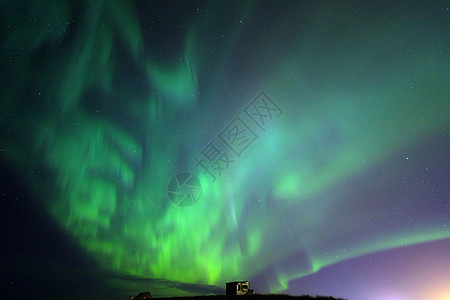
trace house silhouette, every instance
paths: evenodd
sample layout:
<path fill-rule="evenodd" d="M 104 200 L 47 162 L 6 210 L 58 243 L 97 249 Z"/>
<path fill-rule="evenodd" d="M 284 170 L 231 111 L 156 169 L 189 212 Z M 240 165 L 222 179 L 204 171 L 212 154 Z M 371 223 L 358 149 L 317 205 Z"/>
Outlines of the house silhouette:
<path fill-rule="evenodd" d="M 226 285 L 226 295 L 249 295 L 253 294 L 253 289 L 249 289 L 249 285 L 248 281 L 236 281 L 232 282 L 227 282 Z"/>

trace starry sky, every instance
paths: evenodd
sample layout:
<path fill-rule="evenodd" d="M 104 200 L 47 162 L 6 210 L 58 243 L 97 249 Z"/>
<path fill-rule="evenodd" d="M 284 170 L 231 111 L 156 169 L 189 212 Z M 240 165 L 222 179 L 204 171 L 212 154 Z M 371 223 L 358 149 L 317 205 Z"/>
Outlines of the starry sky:
<path fill-rule="evenodd" d="M 98 1 L 0 1 L 0 101 L 1 297 L 61 299 L 122 299 L 148 289 L 156 297 L 223 294 L 226 281 L 249 280 L 254 292 L 323 295 L 365 300 L 450 300 L 450 188 L 449 140 L 450 86 L 450 8 L 445 1 Z"/>

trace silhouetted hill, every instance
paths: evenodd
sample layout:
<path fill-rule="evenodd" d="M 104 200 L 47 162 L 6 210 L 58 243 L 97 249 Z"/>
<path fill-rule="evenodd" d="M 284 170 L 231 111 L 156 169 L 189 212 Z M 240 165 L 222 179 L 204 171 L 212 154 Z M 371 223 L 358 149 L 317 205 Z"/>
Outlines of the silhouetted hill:
<path fill-rule="evenodd" d="M 155 299 L 159 299 L 188 300 L 346 300 L 342 298 L 335 298 L 331 297 L 319 296 L 313 297 L 308 295 L 300 296 L 295 296 L 280 294 L 253 294 L 255 295 L 237 296 L 228 296 L 224 295 L 208 296 L 184 297 L 162 298 L 152 298 Z"/>

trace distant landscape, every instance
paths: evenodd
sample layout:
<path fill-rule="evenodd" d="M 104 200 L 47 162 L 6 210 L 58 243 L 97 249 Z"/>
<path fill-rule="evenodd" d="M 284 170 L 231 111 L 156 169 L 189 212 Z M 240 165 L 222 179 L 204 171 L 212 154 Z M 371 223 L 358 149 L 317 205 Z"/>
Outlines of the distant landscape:
<path fill-rule="evenodd" d="M 282 294 L 253 294 L 255 295 L 237 296 L 229 296 L 223 295 L 207 296 L 185 297 L 161 298 L 152 298 L 155 299 L 162 299 L 185 300 L 190 300 L 188 299 L 197 300 L 223 300 L 236 299 L 237 297 L 242 298 L 239 300 L 307 300 L 311 299 L 320 300 L 347 300 L 342 298 L 336 298 L 324 296 L 317 296 L 315 297 L 307 295 L 299 296 L 294 296 Z"/>

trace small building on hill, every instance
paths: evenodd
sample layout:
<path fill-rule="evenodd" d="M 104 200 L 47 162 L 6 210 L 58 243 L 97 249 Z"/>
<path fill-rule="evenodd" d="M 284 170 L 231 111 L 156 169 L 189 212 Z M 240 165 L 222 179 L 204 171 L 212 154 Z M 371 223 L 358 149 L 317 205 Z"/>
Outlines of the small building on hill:
<path fill-rule="evenodd" d="M 150 292 L 142 292 L 136 296 L 130 296 L 130 300 L 139 300 L 152 299 L 152 296 Z"/>
<path fill-rule="evenodd" d="M 253 289 L 249 289 L 249 285 L 248 281 L 237 281 L 233 282 L 227 282 L 226 285 L 226 295 L 252 295 L 253 293 Z"/>

